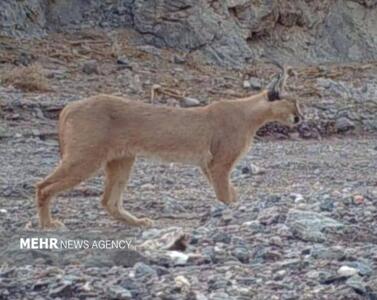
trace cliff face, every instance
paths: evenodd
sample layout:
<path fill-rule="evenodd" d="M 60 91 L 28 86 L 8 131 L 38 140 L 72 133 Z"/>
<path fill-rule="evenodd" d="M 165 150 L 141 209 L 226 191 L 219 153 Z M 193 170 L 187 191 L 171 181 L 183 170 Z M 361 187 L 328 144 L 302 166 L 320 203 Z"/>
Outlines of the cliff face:
<path fill-rule="evenodd" d="M 343 62 L 373 60 L 377 58 L 377 0 L 321 0 L 317 1 L 303 0 L 224 0 L 220 1 L 198 0 L 41 0 L 20 1 L 6 0 L 0 2 L 0 34 L 26 37 L 42 35 L 49 31 L 71 30 L 91 26 L 97 26 L 110 29 L 123 27 L 132 28 L 138 33 L 141 41 L 159 47 L 166 47 L 193 53 L 203 58 L 207 62 L 222 66 L 240 68 L 245 62 L 258 58 L 263 52 L 285 61 L 308 63 Z"/>

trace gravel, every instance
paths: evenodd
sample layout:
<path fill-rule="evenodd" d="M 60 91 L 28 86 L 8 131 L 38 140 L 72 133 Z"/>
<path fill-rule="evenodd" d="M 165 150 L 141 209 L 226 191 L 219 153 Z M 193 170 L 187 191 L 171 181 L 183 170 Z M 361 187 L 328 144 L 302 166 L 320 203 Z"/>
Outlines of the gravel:
<path fill-rule="evenodd" d="M 36 294 L 45 297 L 89 297 L 96 294 L 99 298 L 126 299 L 153 299 L 157 297 L 201 299 L 245 299 L 249 296 L 264 299 L 278 295 L 282 298 L 322 299 L 328 297 L 342 298 L 348 293 L 349 299 L 373 299 L 376 295 L 375 289 L 377 256 L 376 237 L 377 194 L 375 169 L 376 161 L 365 155 L 375 145 L 374 138 L 334 138 L 321 141 L 257 141 L 252 150 L 239 165 L 250 165 L 251 161 L 263 166 L 266 172 L 256 177 L 244 177 L 241 169 L 236 168 L 232 176 L 240 195 L 239 203 L 228 208 L 217 202 L 213 193 L 198 170 L 192 167 L 156 163 L 143 158 L 136 163 L 125 206 L 136 215 L 153 217 L 157 222 L 156 227 L 148 230 L 130 228 L 110 218 L 99 205 L 99 198 L 102 187 L 102 175 L 98 176 L 79 186 L 75 191 L 62 194 L 53 204 L 53 213 L 64 221 L 69 230 L 58 235 L 62 239 L 77 239 L 84 231 L 87 239 L 92 233 L 96 239 L 110 239 L 133 238 L 133 258 L 124 251 L 103 250 L 97 251 L 79 250 L 63 251 L 58 255 L 52 250 L 38 250 L 33 256 L 31 251 L 17 250 L 17 237 L 44 234 L 36 230 L 35 208 L 33 198 L 33 184 L 51 169 L 58 160 L 56 144 L 36 138 L 20 138 L 7 139 L 0 146 L 0 153 L 5 159 L 0 172 L 5 184 L 1 184 L 1 241 L 0 258 L 4 263 L 0 273 L 0 296 L 7 299 L 34 298 Z M 184 234 L 189 240 L 183 250 L 170 250 L 163 246 L 172 245 Z M 167 211 L 162 201 L 177 202 L 182 209 Z M 353 195 L 363 195 L 364 202 L 355 204 Z M 332 202 L 332 210 L 322 208 L 324 200 Z M 146 182 L 153 184 L 153 198 L 149 187 Z M 320 169 L 320 175 L 313 174 L 312 169 Z M 165 191 L 165 183 L 168 179 L 172 182 Z M 31 220 L 31 227 L 24 228 Z"/>

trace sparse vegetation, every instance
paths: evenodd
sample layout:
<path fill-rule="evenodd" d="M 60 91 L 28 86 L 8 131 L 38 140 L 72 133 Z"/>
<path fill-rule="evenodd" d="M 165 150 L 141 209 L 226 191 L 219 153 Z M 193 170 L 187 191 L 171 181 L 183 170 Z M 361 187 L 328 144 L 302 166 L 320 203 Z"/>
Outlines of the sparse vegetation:
<path fill-rule="evenodd" d="M 1 83 L 7 85 L 11 85 L 15 87 L 24 91 L 30 92 L 37 91 L 44 92 L 50 90 L 48 82 L 41 65 L 37 63 L 27 66 L 18 66 L 14 68 L 8 73 L 1 77 Z"/>

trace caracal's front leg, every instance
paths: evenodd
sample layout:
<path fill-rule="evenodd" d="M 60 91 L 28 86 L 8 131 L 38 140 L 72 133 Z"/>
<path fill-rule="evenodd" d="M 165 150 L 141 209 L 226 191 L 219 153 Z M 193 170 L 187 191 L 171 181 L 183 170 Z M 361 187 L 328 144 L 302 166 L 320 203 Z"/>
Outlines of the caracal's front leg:
<path fill-rule="evenodd" d="M 236 201 L 236 191 L 234 187 L 230 181 L 230 174 L 233 166 L 233 162 L 219 162 L 213 161 L 209 167 L 209 180 L 213 187 L 215 191 L 217 199 L 225 204 L 229 204 Z"/>
<path fill-rule="evenodd" d="M 202 173 L 204 174 L 210 184 L 212 185 L 212 180 L 210 170 L 207 164 L 206 165 L 202 165 L 201 168 Z"/>
<path fill-rule="evenodd" d="M 227 192 L 219 190 L 221 189 L 217 189 L 218 191 L 217 193 L 216 190 L 212 177 L 210 169 L 207 165 L 204 165 L 200 167 L 203 174 L 204 174 L 211 186 L 212 185 L 214 187 L 216 194 L 218 193 L 222 195 L 229 193 Z M 228 177 L 228 182 L 229 183 L 225 184 L 229 186 L 230 193 L 230 197 L 223 197 L 220 198 L 217 196 L 220 201 L 222 201 L 219 199 L 230 199 L 230 203 L 236 201 L 237 197 L 237 193 L 236 190 L 232 184 L 229 179 L 229 178 L 230 175 Z M 217 181 L 220 182 L 223 180 L 226 180 L 226 178 L 218 178 Z M 229 172 L 229 174 L 231 173 L 231 170 L 227 171 L 226 169 L 225 172 Z M 215 185 L 217 186 L 221 184 L 219 183 Z M 229 201 L 225 201 L 225 203 L 228 203 Z"/>

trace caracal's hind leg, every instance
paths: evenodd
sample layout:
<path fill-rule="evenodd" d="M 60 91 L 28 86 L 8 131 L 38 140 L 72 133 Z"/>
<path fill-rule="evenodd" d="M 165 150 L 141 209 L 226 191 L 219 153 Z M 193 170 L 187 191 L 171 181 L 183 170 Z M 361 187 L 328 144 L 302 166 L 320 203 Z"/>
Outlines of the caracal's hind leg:
<path fill-rule="evenodd" d="M 40 226 L 43 228 L 52 228 L 64 226 L 61 222 L 52 219 L 50 209 L 50 203 L 53 196 L 62 191 L 72 188 L 91 176 L 100 166 L 100 161 L 85 160 L 85 158 L 79 159 L 72 159 L 64 158 L 59 164 L 53 172 L 42 181 L 36 185 L 36 197 Z"/>
<path fill-rule="evenodd" d="M 106 168 L 106 180 L 104 193 L 102 199 L 102 204 L 108 211 L 113 217 L 124 222 L 129 225 L 136 226 L 152 226 L 153 224 L 152 220 L 145 218 L 138 218 L 134 216 L 128 212 L 123 208 L 123 202 L 122 195 L 124 190 L 126 186 L 130 175 L 135 158 L 133 157 L 123 157 L 125 158 L 117 159 L 113 160 L 107 163 Z"/>

